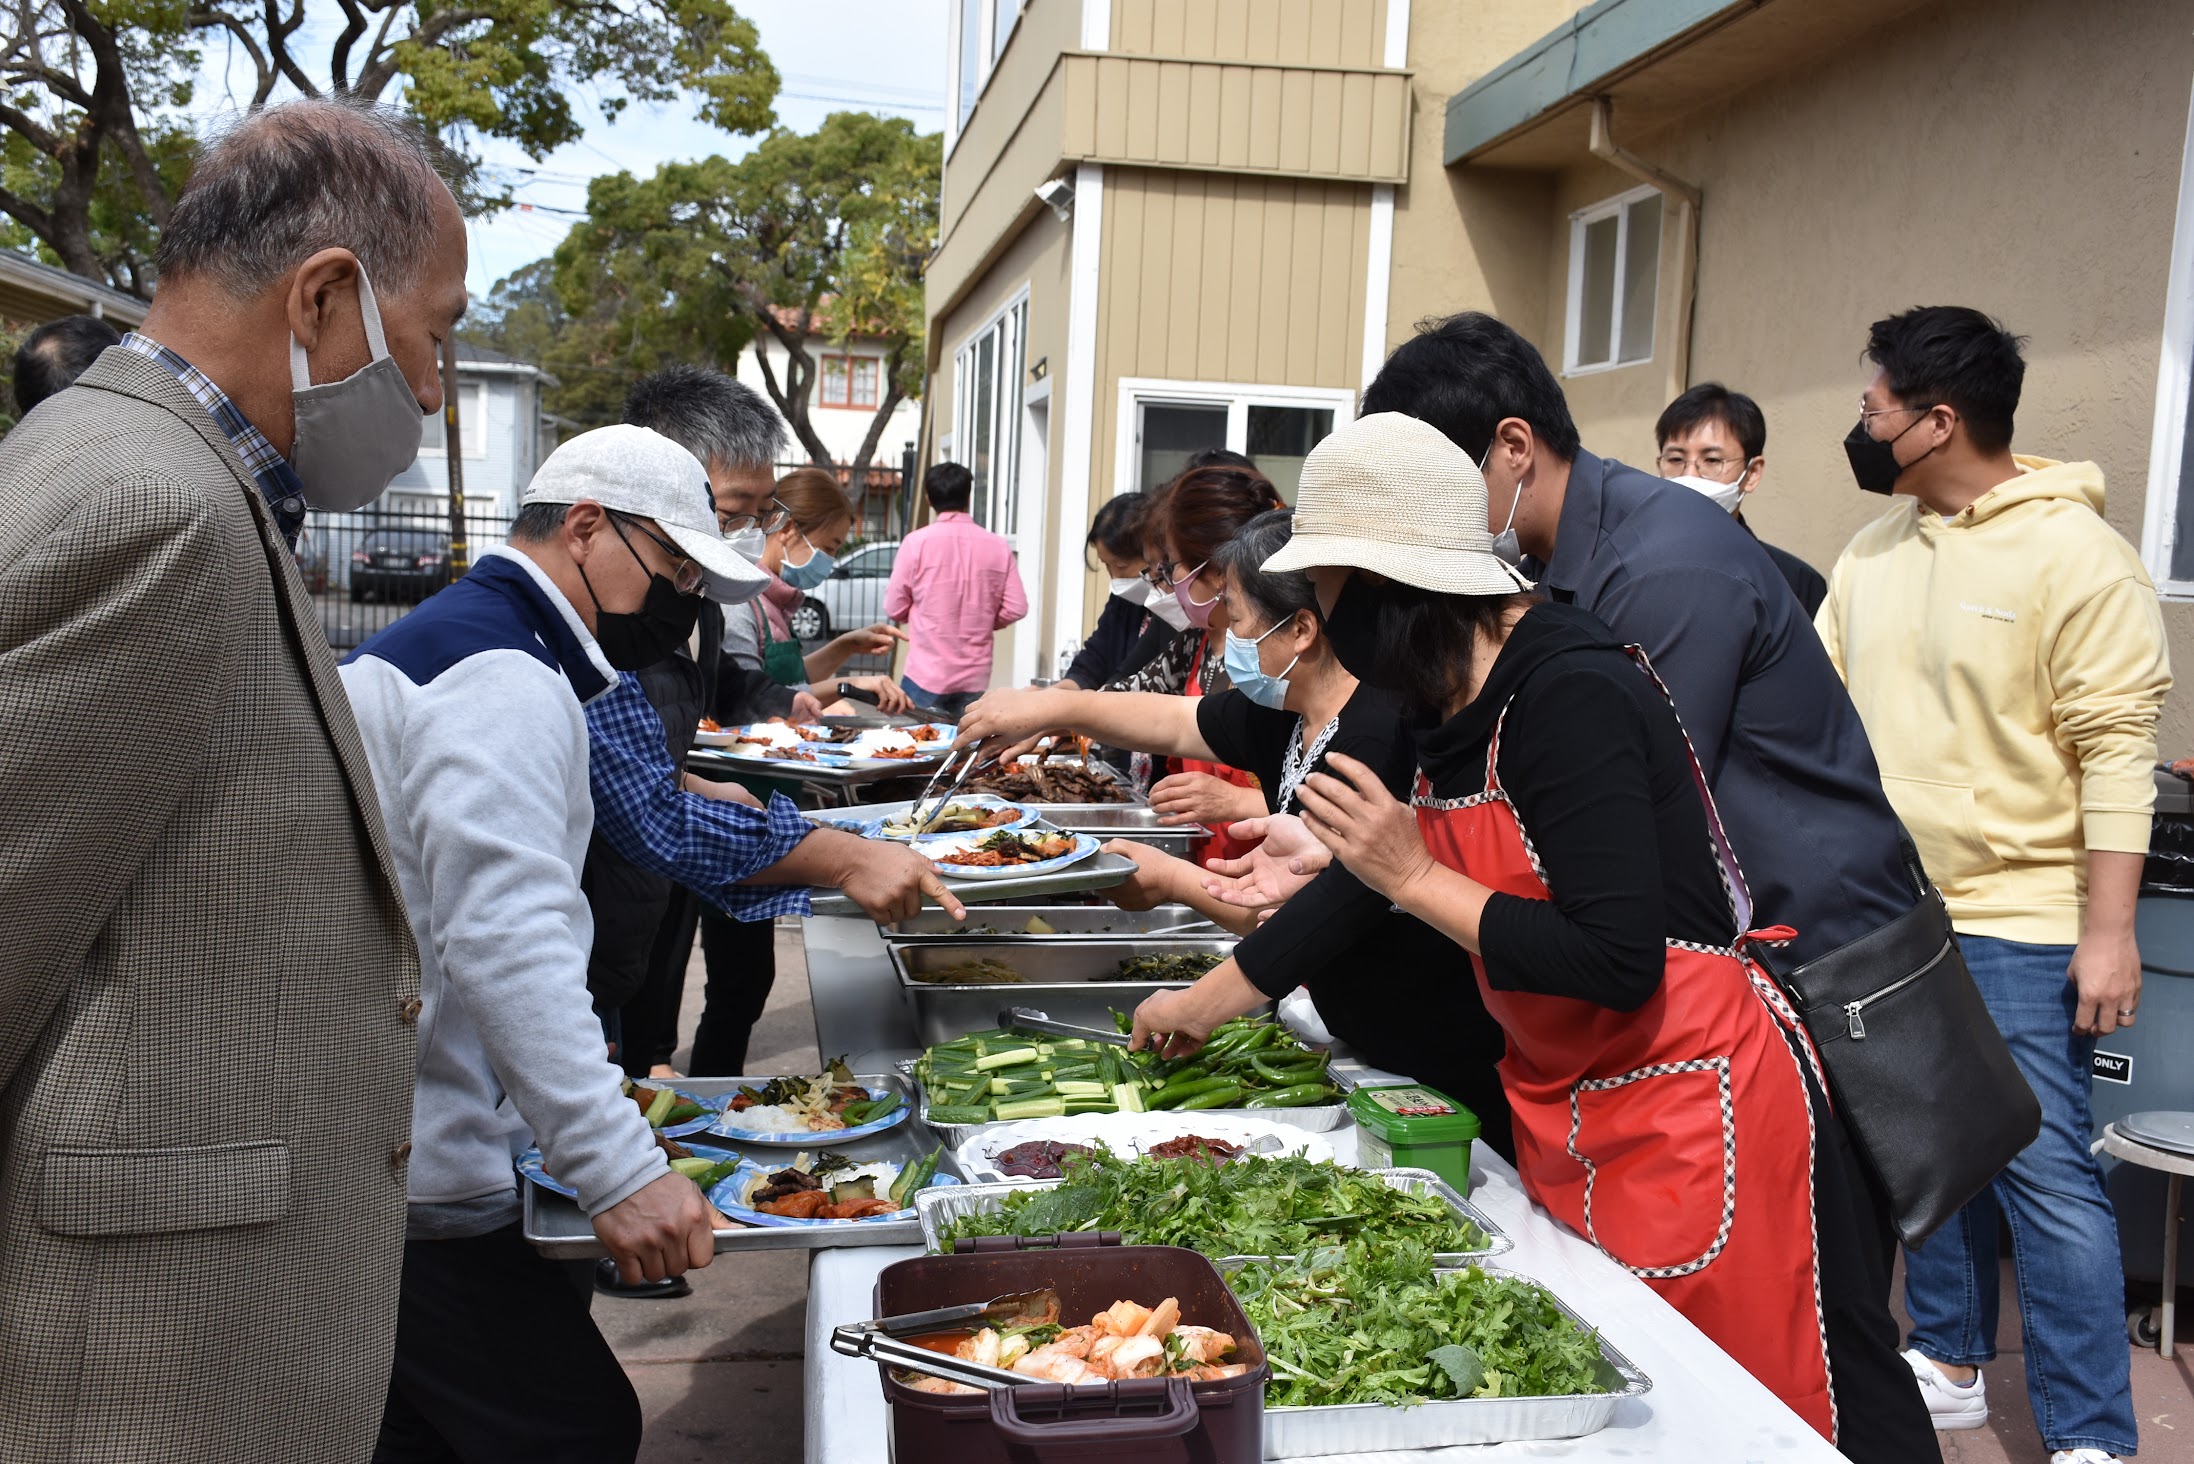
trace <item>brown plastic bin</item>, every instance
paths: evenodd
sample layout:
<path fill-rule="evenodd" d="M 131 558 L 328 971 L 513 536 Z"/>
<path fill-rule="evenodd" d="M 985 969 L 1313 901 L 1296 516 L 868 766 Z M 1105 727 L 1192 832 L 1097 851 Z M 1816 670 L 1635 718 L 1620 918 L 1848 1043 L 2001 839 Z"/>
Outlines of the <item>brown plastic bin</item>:
<path fill-rule="evenodd" d="M 1210 1260 L 1179 1246 L 1121 1246 L 1117 1233 L 1047 1237 L 984 1237 L 969 1251 L 897 1262 L 880 1273 L 875 1292 L 875 1317 L 894 1316 L 1047 1286 L 1058 1290 L 1064 1322 L 1072 1326 L 1124 1298 L 1152 1307 L 1169 1295 L 1179 1300 L 1183 1321 L 1224 1330 L 1238 1339 L 1233 1360 L 1252 1364 L 1242 1377 L 1204 1383 L 1158 1378 L 1071 1387 L 1037 1383 L 978 1395 L 917 1392 L 879 1364 L 890 1413 L 893 1464 L 1061 1464 L 1065 1461 L 1148 1461 L 1152 1464 L 1258 1464 L 1262 1456 L 1263 1396 L 1271 1374 L 1253 1327 Z"/>

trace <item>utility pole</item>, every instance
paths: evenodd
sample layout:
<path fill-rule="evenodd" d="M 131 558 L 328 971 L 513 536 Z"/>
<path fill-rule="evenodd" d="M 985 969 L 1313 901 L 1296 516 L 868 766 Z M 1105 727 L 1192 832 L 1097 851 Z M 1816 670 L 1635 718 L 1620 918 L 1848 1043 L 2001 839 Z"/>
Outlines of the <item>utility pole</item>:
<path fill-rule="evenodd" d="M 461 447 L 457 351 L 454 334 L 443 337 L 441 358 L 446 469 L 450 523 L 449 574 L 451 580 L 462 576 L 469 570 L 469 549 L 467 538 Z"/>

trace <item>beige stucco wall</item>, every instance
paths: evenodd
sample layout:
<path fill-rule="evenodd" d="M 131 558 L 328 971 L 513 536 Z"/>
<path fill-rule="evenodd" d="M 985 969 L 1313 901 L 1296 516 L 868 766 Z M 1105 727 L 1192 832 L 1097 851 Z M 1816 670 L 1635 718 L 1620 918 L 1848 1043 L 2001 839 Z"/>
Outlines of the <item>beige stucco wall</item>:
<path fill-rule="evenodd" d="M 2028 339 L 2029 367 L 2014 448 L 2031 454 L 2098 460 L 2109 482 L 2108 520 L 2139 545 L 2176 192 L 2194 62 L 2191 12 L 2171 0 L 1962 0 L 1902 17 L 1893 36 L 1859 35 L 1800 74 L 1771 75 L 1658 135 L 1626 135 L 1617 108 L 1615 139 L 1705 190 L 1691 382 L 1718 379 L 1759 399 L 1769 419 L 1768 474 L 1747 515 L 1762 535 L 1827 570 L 1852 533 L 1885 506 L 1854 488 L 1841 447 L 1867 375 L 1859 358 L 1869 320 L 1922 303 L 1963 303 L 1991 311 Z M 1673 208 L 1663 238 L 1663 281 L 1653 362 L 1564 381 L 1588 447 L 1641 464 L 1653 454 L 1652 423 L 1664 403 L 1677 235 Z M 1526 330 L 1559 368 L 1571 210 L 1633 187 L 1633 181 L 1587 158 L 1553 181 L 1543 224 L 1542 311 L 1532 314 L 1528 281 L 1512 285 L 1515 307 L 1492 306 Z M 2160 737 L 2166 753 L 2194 754 L 2194 606 L 2165 606 L 2180 681 Z M 1396 317 L 1471 301 L 1452 296 L 1433 302 L 1397 268 Z M 1465 255 L 1471 227 L 1450 217 L 1447 250 Z M 1506 174 L 1472 186 L 1523 187 Z"/>

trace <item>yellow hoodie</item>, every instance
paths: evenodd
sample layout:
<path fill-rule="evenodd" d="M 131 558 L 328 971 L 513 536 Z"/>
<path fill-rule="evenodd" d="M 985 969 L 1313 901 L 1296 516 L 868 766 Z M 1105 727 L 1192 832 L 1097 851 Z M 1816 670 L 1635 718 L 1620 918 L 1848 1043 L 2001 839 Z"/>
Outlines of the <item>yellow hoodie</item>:
<path fill-rule="evenodd" d="M 1908 496 L 1856 535 L 1836 564 L 1815 624 L 1867 727 L 1889 800 L 1908 827 L 1959 931 L 2037 944 L 2075 944 L 2082 934 L 2087 850 L 2146 852 L 2153 795 L 2156 721 L 2172 680 L 2157 595 L 2134 550 L 2101 518 L 2105 490 L 2098 465 L 2021 457 L 2020 472 L 1947 521 Z"/>

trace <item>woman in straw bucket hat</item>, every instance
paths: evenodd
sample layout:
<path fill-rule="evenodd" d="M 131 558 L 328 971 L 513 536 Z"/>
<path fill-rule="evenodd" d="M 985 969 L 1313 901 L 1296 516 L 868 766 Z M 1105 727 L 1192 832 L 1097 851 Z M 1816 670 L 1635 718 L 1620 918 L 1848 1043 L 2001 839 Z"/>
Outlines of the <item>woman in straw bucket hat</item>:
<path fill-rule="evenodd" d="M 1306 824 L 1370 895 L 1421 918 L 1464 948 L 1488 1009 L 1507 1034 L 1501 1074 L 1510 1099 L 1520 1175 L 1533 1198 L 1647 1282 L 1851 1458 L 1939 1458 L 1883 1302 L 1860 1285 L 1861 1206 L 1828 1130 L 1823 1082 L 1803 1025 L 1748 953 L 1786 931 L 1745 931 L 1736 913 L 1742 880 L 1682 728 L 1650 665 L 1583 610 L 1526 597 L 1529 584 L 1495 551 L 1480 470 L 1435 427 L 1384 412 L 1344 426 L 1313 450 L 1303 469 L 1294 537 L 1265 567 L 1308 571 L 1335 655 L 1359 680 L 1400 693 L 1415 719 L 1419 770 L 1412 800 L 1398 801 L 1362 763 L 1336 756 L 1298 794 Z M 1136 1010 L 1134 1039 L 1181 1052 L 1264 994 L 1223 966 L 1216 981 L 1149 999 Z"/>

